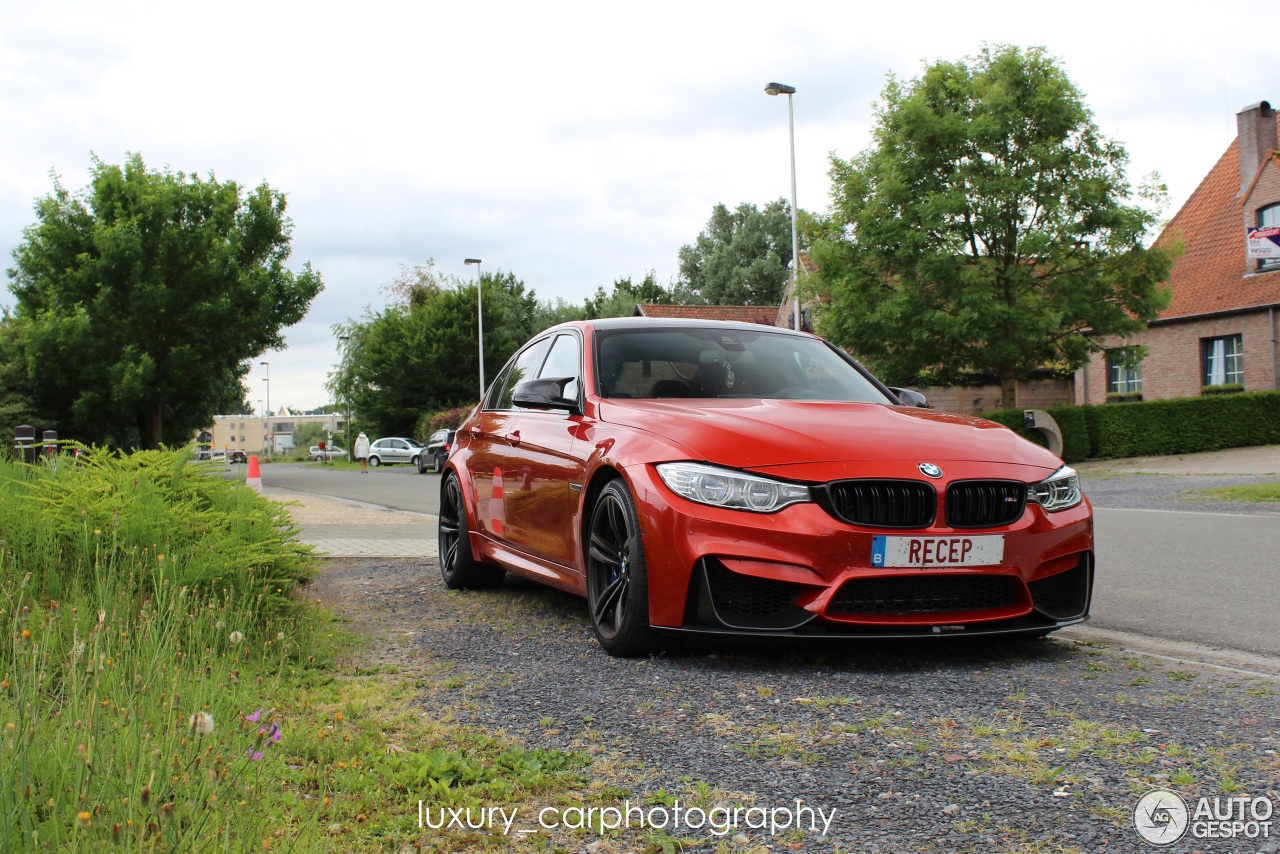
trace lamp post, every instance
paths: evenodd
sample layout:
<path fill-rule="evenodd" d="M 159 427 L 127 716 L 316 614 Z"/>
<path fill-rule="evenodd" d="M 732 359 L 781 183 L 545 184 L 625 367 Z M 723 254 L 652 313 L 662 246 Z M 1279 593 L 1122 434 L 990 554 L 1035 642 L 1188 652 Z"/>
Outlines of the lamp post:
<path fill-rule="evenodd" d="M 481 266 L 481 259 L 469 258 L 463 260 L 466 266 L 475 265 L 477 269 L 478 313 L 479 374 L 479 386 L 480 400 L 483 401 L 485 389 L 483 347 L 482 283 Z"/>
<path fill-rule="evenodd" d="M 799 269 L 797 229 L 796 176 L 792 96 L 797 91 L 794 87 L 772 81 L 765 86 L 765 93 L 772 96 L 787 94 L 790 143 L 791 175 L 791 223 L 793 256 L 792 279 L 793 305 L 793 325 L 796 330 L 801 329 L 800 314 L 800 304 L 798 292 L 798 273 Z"/>
<path fill-rule="evenodd" d="M 344 373 L 343 391 L 346 405 L 346 419 L 343 432 L 344 442 L 346 446 L 346 453 L 348 462 L 351 461 L 352 446 L 351 431 L 351 412 L 350 399 L 349 376 Z M 350 340 L 350 336 L 339 336 L 340 347 L 343 349 L 343 360 L 345 363 L 347 342 Z"/>
<path fill-rule="evenodd" d="M 259 409 L 262 419 L 262 431 L 264 436 L 263 443 L 263 450 L 266 451 L 266 424 L 267 426 L 265 407 L 262 399 L 258 399 Z"/>
<path fill-rule="evenodd" d="M 272 448 L 271 450 L 272 440 L 270 426 L 269 379 L 269 363 L 265 361 L 259 363 L 266 369 L 266 375 L 263 380 L 266 385 L 266 416 L 268 420 L 265 435 L 267 439 L 267 459 L 271 460 Z"/>

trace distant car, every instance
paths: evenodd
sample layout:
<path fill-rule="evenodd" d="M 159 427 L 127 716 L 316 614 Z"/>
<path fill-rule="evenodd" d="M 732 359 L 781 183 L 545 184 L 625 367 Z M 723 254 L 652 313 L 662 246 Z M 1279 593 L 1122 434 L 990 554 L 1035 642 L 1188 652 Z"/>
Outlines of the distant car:
<path fill-rule="evenodd" d="M 243 451 L 238 450 L 236 451 L 231 451 L 228 457 L 228 461 L 231 463 L 248 463 L 248 455 Z"/>
<path fill-rule="evenodd" d="M 348 453 L 343 449 L 336 446 L 328 446 L 322 450 L 317 444 L 309 447 L 308 455 L 308 459 L 314 461 L 324 461 L 345 458 Z"/>
<path fill-rule="evenodd" d="M 368 461 L 369 465 L 374 467 L 400 463 L 405 463 L 417 466 L 426 448 L 415 440 L 401 437 L 383 437 L 371 443 Z"/>
<path fill-rule="evenodd" d="M 417 466 L 419 473 L 434 472 L 442 471 L 444 462 L 447 458 L 455 442 L 456 430 L 452 429 L 439 429 L 428 438 L 425 453 L 421 454 Z"/>

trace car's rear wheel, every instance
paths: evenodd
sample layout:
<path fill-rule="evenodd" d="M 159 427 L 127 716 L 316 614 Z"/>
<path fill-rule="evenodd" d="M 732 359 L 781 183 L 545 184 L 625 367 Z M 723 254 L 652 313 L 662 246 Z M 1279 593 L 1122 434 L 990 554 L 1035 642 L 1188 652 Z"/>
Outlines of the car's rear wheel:
<path fill-rule="evenodd" d="M 368 464 L 372 467 L 377 467 L 381 465 L 381 461 L 378 456 L 374 455 L 369 457 Z"/>
<path fill-rule="evenodd" d="M 610 655 L 628 657 L 647 654 L 655 648 L 658 635 L 649 623 L 648 590 L 644 550 L 635 503 L 624 481 L 614 479 L 603 488 L 591 512 L 587 534 L 588 540 L 586 562 L 588 604 L 592 625 L 598 641 Z"/>
<path fill-rule="evenodd" d="M 465 507 L 460 487 L 456 476 L 450 476 L 442 489 L 438 525 L 438 550 L 442 577 L 446 586 L 452 589 L 470 589 L 495 587 L 502 583 L 505 573 L 503 569 L 475 560 L 471 551 Z"/>

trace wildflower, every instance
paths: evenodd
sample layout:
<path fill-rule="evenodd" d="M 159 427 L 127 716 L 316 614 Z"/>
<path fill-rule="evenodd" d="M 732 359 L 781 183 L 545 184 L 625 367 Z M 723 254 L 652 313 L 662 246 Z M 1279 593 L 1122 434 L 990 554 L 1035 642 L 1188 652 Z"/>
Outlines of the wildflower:
<path fill-rule="evenodd" d="M 242 716 L 242 719 L 246 721 L 255 723 L 259 721 L 263 710 L 259 709 L 253 713 L 249 715 Z"/>
<path fill-rule="evenodd" d="M 284 634 L 282 631 L 277 633 L 276 638 L 278 640 L 283 640 L 284 638 Z"/>
<path fill-rule="evenodd" d="M 196 735 L 203 736 L 211 734 L 214 730 L 215 726 L 215 722 L 211 714 L 203 710 L 192 715 L 189 720 L 189 724 Z"/>
<path fill-rule="evenodd" d="M 238 630 L 230 632 L 229 639 L 232 644 L 240 644 L 244 639 L 244 634 Z"/>
<path fill-rule="evenodd" d="M 80 826 L 85 827 L 92 827 L 92 814 L 88 811 L 81 811 L 77 813 L 77 821 Z"/>

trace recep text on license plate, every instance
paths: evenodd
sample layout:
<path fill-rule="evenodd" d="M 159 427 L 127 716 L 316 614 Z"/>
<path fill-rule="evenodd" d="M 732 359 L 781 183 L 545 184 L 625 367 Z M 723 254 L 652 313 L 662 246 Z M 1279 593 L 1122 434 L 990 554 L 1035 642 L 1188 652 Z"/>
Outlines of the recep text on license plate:
<path fill-rule="evenodd" d="M 982 536 L 909 537 L 905 536 L 875 536 L 872 541 L 871 564 L 876 567 L 911 567 L 915 568 L 981 566 L 997 565 L 1003 562 L 1004 539 L 1002 535 Z"/>

